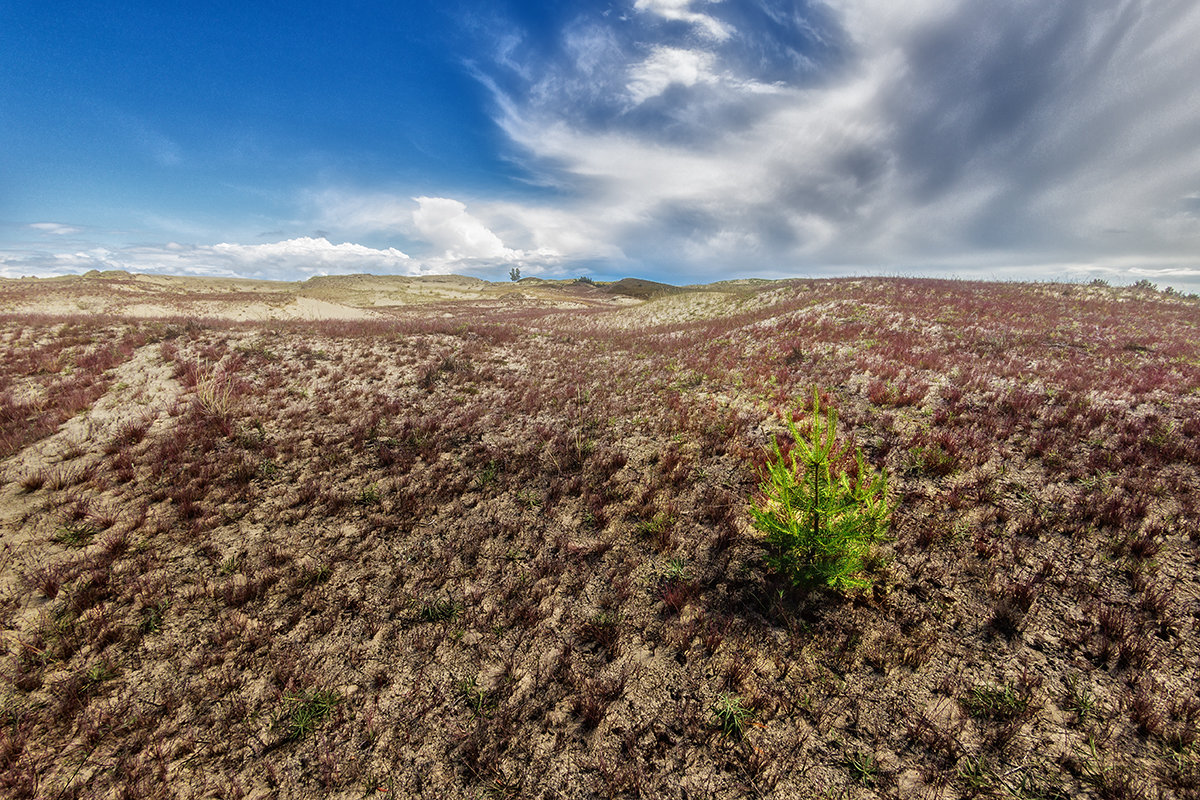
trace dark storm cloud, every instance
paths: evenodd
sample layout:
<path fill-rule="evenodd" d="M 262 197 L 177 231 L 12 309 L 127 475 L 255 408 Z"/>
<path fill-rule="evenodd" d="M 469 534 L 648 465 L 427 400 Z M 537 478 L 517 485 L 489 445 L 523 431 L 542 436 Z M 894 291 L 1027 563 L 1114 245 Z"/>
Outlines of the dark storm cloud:
<path fill-rule="evenodd" d="M 751 251 L 800 269 L 828 262 L 884 268 L 953 262 L 968 271 L 980 265 L 1027 264 L 1085 270 L 1144 254 L 1176 265 L 1200 244 L 1193 199 L 1200 189 L 1200 113 L 1197 5 L 1171 0 L 1102 0 L 1088 3 L 992 2 L 973 0 L 897 4 L 880 0 L 831 0 L 828 4 L 640 1 L 626 19 L 577 21 L 564 32 L 564 59 L 524 70 L 533 90 L 508 97 L 499 121 L 533 166 L 548 166 L 558 186 L 577 188 L 577 211 L 611 217 L 614 241 L 629 255 L 716 273 L 740 252 Z"/>
<path fill-rule="evenodd" d="M 903 165 L 910 201 L 921 205 L 961 191 L 964 186 L 991 185 L 996 193 L 963 230 L 965 243 L 989 247 L 1024 245 L 1071 233 L 1056 230 L 1055 222 L 1029 206 L 1028 200 L 1086 171 L 1107 168 L 1109 158 L 1137 158 L 1136 143 L 1120 142 L 1129 122 L 1156 110 L 1155 98 L 1164 87 L 1149 86 L 1149 97 L 1126 96 L 1108 90 L 1134 78 L 1126 73 L 1132 49 L 1161 37 L 1164 18 L 1148 18 L 1142 4 L 1114 2 L 1079 4 L 1016 3 L 1000 4 L 976 1 L 964 4 L 937 24 L 915 36 L 907 49 L 907 74 L 898 80 L 884 111 L 900 132 L 893 142 L 897 163 Z"/>
<path fill-rule="evenodd" d="M 731 131 L 748 125 L 772 107 L 754 87 L 795 87 L 823 82 L 844 58 L 845 38 L 826 8 L 808 3 L 768 0 L 761 3 L 700 3 L 690 14 L 712 21 L 709 25 L 656 14 L 657 2 L 618 15 L 605 8 L 585 7 L 563 27 L 554 47 L 546 41 L 546 31 L 511 30 L 487 70 L 486 80 L 507 96 L 520 99 L 529 112 L 552 113 L 571 124 L 592 131 L 620 131 L 676 144 L 695 144 L 717 131 Z M 702 74 L 694 81 L 681 80 L 679 71 L 668 75 L 670 54 L 690 54 L 703 61 Z M 642 97 L 636 87 L 646 83 L 646 71 L 657 69 L 664 88 Z"/>

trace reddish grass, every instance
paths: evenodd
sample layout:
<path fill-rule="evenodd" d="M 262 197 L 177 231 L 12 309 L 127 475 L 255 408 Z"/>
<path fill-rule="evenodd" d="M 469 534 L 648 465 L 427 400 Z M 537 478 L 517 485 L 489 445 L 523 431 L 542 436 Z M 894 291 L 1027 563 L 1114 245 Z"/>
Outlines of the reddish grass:
<path fill-rule="evenodd" d="M 394 320 L 305 323 L 0 319 L 13 346 L 0 352 L 2 455 L 17 454 L 93 404 L 113 381 L 109 370 L 149 343 L 182 387 L 172 406 L 120 425 L 72 464 L 17 473 L 33 542 L 17 584 L 45 602 L 45 616 L 15 614 L 26 597 L 7 597 L 6 725 L 0 726 L 0 785 L 10 797 L 65 796 L 192 796 L 396 793 L 405 796 L 683 796 L 757 796 L 800 796 L 865 790 L 848 763 L 856 752 L 877 754 L 876 794 L 977 792 L 980 768 L 995 792 L 1039 791 L 1041 796 L 1188 796 L 1200 708 L 1191 701 L 1200 637 L 1186 604 L 1195 595 L 1200 498 L 1200 332 L 1192 300 L 1099 287 L 872 279 L 770 283 L 737 291 L 702 319 L 672 321 L 655 303 L 626 311 L 447 303 L 394 311 Z M 745 522 L 766 446 L 820 386 L 848 438 L 889 475 L 896 508 L 892 537 L 874 556 L 874 588 L 850 597 L 793 591 L 763 567 L 763 547 Z M 736 693 L 756 715 L 741 742 L 722 737 L 709 712 L 719 693 Z M 288 727 L 300 699 L 328 690 L 340 698 L 303 736 Z M 1097 702 L 1086 714 L 1073 710 L 1057 688 L 1082 673 Z M 51 540 L 63 520 L 107 530 L 79 548 Z M 207 394 L 218 380 L 231 389 L 227 402 Z"/>

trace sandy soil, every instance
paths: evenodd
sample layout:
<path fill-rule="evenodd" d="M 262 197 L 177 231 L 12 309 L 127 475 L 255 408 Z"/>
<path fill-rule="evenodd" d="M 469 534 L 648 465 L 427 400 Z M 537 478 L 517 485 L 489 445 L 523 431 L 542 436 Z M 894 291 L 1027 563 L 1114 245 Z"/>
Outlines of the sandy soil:
<path fill-rule="evenodd" d="M 143 318 L 185 317 L 251 321 L 299 320 L 355 320 L 387 318 L 392 311 L 433 304 L 465 301 L 536 305 L 559 309 L 620 306 L 641 303 L 634 299 L 611 294 L 576 281 L 546 281 L 538 279 L 498 283 L 456 275 L 416 277 L 360 275 L 318 277 L 301 282 L 285 282 L 131 274 L 115 271 L 45 279 L 0 279 L 0 313 L 65 315 L 80 314 Z"/>
<path fill-rule="evenodd" d="M 0 798 L 408 797 L 665 798 L 1198 798 L 1200 788 L 1200 315 L 1192 298 L 1102 287 L 899 280 L 748 282 L 682 288 L 627 281 L 625 296 L 589 283 L 352 276 L 283 283 L 101 274 L 0 284 Z M 865 584 L 845 591 L 788 581 L 752 517 L 773 438 L 790 447 L 786 417 L 805 417 L 815 389 L 838 414 L 839 441 L 888 476 L 892 524 L 861 564 Z"/>

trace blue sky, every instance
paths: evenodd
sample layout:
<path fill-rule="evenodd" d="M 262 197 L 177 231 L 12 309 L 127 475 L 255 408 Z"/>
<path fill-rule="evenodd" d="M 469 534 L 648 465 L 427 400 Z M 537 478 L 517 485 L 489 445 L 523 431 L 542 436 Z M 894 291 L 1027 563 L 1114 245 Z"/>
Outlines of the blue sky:
<path fill-rule="evenodd" d="M 467 274 L 503 281 L 514 264 L 526 275 L 615 277 L 634 275 L 683 284 L 731 278 L 864 274 L 1128 281 L 1144 279 L 1193 291 L 1200 289 L 1200 6 L 1192 0 L 1094 0 L 1072 3 L 1019 0 L 619 0 L 608 2 L 342 1 L 177 4 L 8 0 L 0 32 L 0 276 L 59 274 L 97 269 L 295 279 L 330 273 Z"/>

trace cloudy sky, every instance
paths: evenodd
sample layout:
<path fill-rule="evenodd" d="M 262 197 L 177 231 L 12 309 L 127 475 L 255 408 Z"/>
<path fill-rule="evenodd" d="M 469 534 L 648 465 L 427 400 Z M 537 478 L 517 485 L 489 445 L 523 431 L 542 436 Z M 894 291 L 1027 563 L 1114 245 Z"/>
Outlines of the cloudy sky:
<path fill-rule="evenodd" d="M 7 0 L 0 30 L 0 276 L 41 275 L 102 269 L 294 279 L 341 272 L 412 274 L 459 272 L 502 281 L 514 265 L 527 275 L 615 277 L 637 275 L 681 284 L 727 278 L 867 274 L 1155 282 L 1195 291 L 1200 287 L 1200 9 L 1195 0 L 580 0 L 228 1 L 180 4 L 146 1 L 71 3 Z"/>

